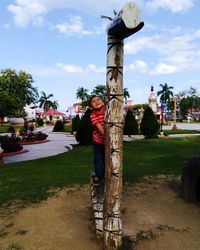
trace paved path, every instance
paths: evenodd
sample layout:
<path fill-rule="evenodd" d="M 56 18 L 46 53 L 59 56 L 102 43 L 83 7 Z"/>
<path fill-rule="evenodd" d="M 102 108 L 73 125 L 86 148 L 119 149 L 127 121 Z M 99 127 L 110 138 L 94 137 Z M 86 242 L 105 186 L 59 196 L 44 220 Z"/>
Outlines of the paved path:
<path fill-rule="evenodd" d="M 177 129 L 181 129 L 192 130 L 200 130 L 200 123 L 193 123 L 195 124 L 189 123 L 177 123 Z M 163 127 L 164 131 L 166 128 L 166 130 L 168 129 L 172 129 L 173 125 L 173 121 L 171 124 L 172 125 L 166 125 L 168 126 L 164 125 Z"/>
<path fill-rule="evenodd" d="M 58 154 L 63 153 L 68 151 L 72 144 L 77 144 L 77 140 L 76 142 L 74 135 L 68 135 L 65 133 L 56 133 L 52 132 L 53 127 L 51 126 L 46 126 L 44 127 L 38 129 L 38 130 L 44 133 L 48 134 L 48 139 L 49 141 L 45 143 L 29 145 L 24 145 L 23 148 L 29 151 L 29 152 L 13 156 L 10 156 L 4 157 L 4 163 L 9 163 L 23 161 L 36 159 L 51 156 Z M 200 124 L 180 123 L 178 123 L 177 126 L 178 129 L 199 130 L 200 130 Z M 131 138 L 125 136 L 123 141 L 130 141 L 145 138 L 142 136 L 134 136 Z M 167 138 L 172 137 L 184 137 L 187 135 L 171 135 Z M 167 126 L 163 126 L 163 129 L 171 129 L 173 125 L 169 125 Z M 191 136 L 196 136 L 194 135 L 188 135 Z"/>
<path fill-rule="evenodd" d="M 68 135 L 65 133 L 57 133 L 52 132 L 53 127 L 51 126 L 47 126 L 39 129 L 38 130 L 44 133 L 48 134 L 48 138 L 47 138 L 49 141 L 45 143 L 29 145 L 25 145 L 24 144 L 23 149 L 30 151 L 25 153 L 13 156 L 8 156 L 3 158 L 4 163 L 8 163 L 15 162 L 30 160 L 51 156 L 58 154 L 63 153 L 68 151 L 72 144 L 77 144 L 77 143 L 74 136 L 72 135 Z"/>

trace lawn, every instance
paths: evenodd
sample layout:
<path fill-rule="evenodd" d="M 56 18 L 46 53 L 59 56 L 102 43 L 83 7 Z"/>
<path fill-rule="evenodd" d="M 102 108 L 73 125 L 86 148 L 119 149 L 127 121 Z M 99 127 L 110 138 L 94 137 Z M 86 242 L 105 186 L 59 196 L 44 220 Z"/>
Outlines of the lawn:
<path fill-rule="evenodd" d="M 190 130 L 182 129 L 178 129 L 174 130 L 173 129 L 169 130 L 163 130 L 163 131 L 165 135 L 176 134 L 199 134 L 200 132 L 199 130 Z"/>
<path fill-rule="evenodd" d="M 10 124 L 4 124 L 3 127 L 0 123 L 0 133 L 8 133 L 9 132 Z"/>
<path fill-rule="evenodd" d="M 81 147 L 75 147 L 72 151 L 51 157 L 29 161 L 2 165 L 0 168 L 0 204 L 1 206 L 14 201 L 15 200 L 19 200 L 25 203 L 32 202 L 36 202 L 46 198 L 51 194 L 51 190 L 55 188 L 61 188 L 76 184 L 83 184 L 88 183 L 89 177 L 92 170 L 92 150 L 91 146 L 83 146 Z M 200 137 L 195 137 L 193 138 L 159 139 L 133 141 L 124 143 L 124 166 L 123 177 L 125 182 L 132 182 L 144 175 L 169 174 L 180 175 L 183 167 L 185 163 L 190 157 L 199 153 Z"/>

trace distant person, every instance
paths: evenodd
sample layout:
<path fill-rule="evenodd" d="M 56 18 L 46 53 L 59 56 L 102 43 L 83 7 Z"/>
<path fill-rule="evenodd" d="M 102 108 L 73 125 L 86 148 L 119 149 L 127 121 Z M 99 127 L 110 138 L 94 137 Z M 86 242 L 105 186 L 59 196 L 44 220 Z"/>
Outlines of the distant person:
<path fill-rule="evenodd" d="M 104 142 L 104 104 L 102 100 L 99 96 L 94 95 L 90 98 L 89 103 L 90 108 L 91 106 L 92 112 L 90 116 L 92 124 L 94 128 L 93 133 L 93 152 L 94 170 L 95 174 L 93 177 L 93 184 L 97 186 L 102 182 L 104 178 L 105 167 L 105 163 Z"/>

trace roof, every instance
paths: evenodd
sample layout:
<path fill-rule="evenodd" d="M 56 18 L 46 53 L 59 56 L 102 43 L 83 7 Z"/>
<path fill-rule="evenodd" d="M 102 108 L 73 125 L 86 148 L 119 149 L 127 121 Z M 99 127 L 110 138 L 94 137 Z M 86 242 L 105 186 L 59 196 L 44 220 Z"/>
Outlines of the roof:
<path fill-rule="evenodd" d="M 43 113 L 43 115 L 65 115 L 61 112 L 53 109 L 49 109 L 49 110 Z"/>

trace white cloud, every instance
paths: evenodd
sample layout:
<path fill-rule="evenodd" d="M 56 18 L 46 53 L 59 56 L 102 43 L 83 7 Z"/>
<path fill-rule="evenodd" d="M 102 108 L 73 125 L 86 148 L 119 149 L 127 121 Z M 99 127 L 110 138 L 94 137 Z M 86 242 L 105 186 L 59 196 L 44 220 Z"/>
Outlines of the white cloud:
<path fill-rule="evenodd" d="M 194 3 L 194 0 L 151 0 L 146 3 L 146 9 L 151 11 L 155 11 L 160 8 L 167 9 L 167 10 L 171 10 L 173 13 L 184 12 L 188 11 L 189 9 L 193 7 Z"/>
<path fill-rule="evenodd" d="M 82 18 L 79 16 L 73 16 L 72 18 L 71 16 L 68 22 L 66 22 L 55 25 L 55 29 L 57 29 L 60 33 L 68 36 L 69 35 L 78 35 L 82 36 L 86 35 L 90 35 L 92 32 L 85 30 L 82 22 Z"/>
<path fill-rule="evenodd" d="M 102 67 L 98 68 L 94 65 L 93 64 L 90 64 L 86 67 L 86 71 L 89 72 L 101 73 L 105 73 L 105 67 Z"/>
<path fill-rule="evenodd" d="M 114 7 L 118 12 L 122 8 L 127 1 L 123 0 L 108 0 L 104 5 L 101 0 L 77 0 L 75 1 L 69 0 L 16 0 L 14 4 L 10 4 L 7 8 L 13 14 L 13 18 L 15 23 L 18 27 L 25 28 L 31 23 L 37 26 L 42 25 L 44 21 L 43 19 L 45 14 L 52 11 L 56 9 L 72 9 L 76 10 L 81 11 L 88 14 L 97 16 L 104 15 L 112 16 L 113 15 L 112 11 Z M 141 8 L 149 10 L 150 9 L 156 10 L 160 8 L 168 9 L 175 13 L 180 12 L 185 12 L 189 9 L 194 5 L 194 0 L 150 0 L 146 4 L 144 0 L 134 0 Z M 63 31 L 63 26 L 59 28 Z"/>
<path fill-rule="evenodd" d="M 5 29 L 10 29 L 11 25 L 9 23 L 5 23 L 4 26 Z"/>
<path fill-rule="evenodd" d="M 141 60 L 135 60 L 133 63 L 127 66 L 125 66 L 125 71 L 135 71 L 139 73 L 143 73 L 147 72 L 148 67 L 146 63 L 147 62 L 145 62 Z"/>
<path fill-rule="evenodd" d="M 14 15 L 13 18 L 15 23 L 18 27 L 22 28 L 26 28 L 28 24 L 32 21 L 33 25 L 37 26 L 42 25 L 43 21 L 43 14 L 47 13 L 46 12 L 46 8 L 43 5 L 36 1 L 27 1 L 18 0 L 16 5 L 10 5 L 6 8 Z"/>
<path fill-rule="evenodd" d="M 170 65 L 163 63 L 159 63 L 154 70 L 151 71 L 151 74 L 154 75 L 166 74 L 170 74 L 175 73 L 179 71 L 178 67 L 174 65 Z"/>
<path fill-rule="evenodd" d="M 68 73 L 81 73 L 83 72 L 83 68 L 75 65 L 68 64 L 56 63 L 56 65 L 57 67 L 62 69 L 63 70 Z"/>
<path fill-rule="evenodd" d="M 98 68 L 94 65 L 93 64 L 89 64 L 89 65 L 85 67 L 81 67 L 76 65 L 68 64 L 56 63 L 56 66 L 61 69 L 68 73 L 92 73 L 90 72 L 95 73 L 105 73 L 105 68 L 103 67 Z"/>

